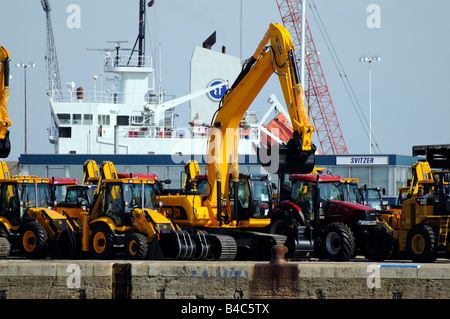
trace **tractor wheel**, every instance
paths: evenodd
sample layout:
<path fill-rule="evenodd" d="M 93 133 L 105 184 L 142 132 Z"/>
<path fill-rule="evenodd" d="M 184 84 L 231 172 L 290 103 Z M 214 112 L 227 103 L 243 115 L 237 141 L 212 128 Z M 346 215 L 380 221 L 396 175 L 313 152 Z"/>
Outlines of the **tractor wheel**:
<path fill-rule="evenodd" d="M 383 261 L 390 257 L 394 249 L 395 241 L 392 232 L 386 224 L 380 224 L 382 225 L 377 225 L 372 234 L 368 240 L 368 242 L 362 245 L 361 249 L 364 256 L 368 259 L 372 261 Z"/>
<path fill-rule="evenodd" d="M 148 244 L 144 235 L 136 233 L 134 233 L 129 235 L 127 240 L 126 247 L 126 252 L 127 256 L 129 259 L 138 260 L 145 259 L 147 255 L 148 249 Z"/>
<path fill-rule="evenodd" d="M 272 219 L 270 227 L 270 234 L 273 234 L 286 235 L 289 233 L 289 229 L 293 227 L 292 226 L 290 222 L 287 217 L 283 216 L 284 217 L 276 218 Z"/>
<path fill-rule="evenodd" d="M 110 259 L 114 257 L 113 245 L 114 243 L 114 236 L 108 226 L 101 225 L 94 228 L 91 235 L 90 240 L 90 248 L 92 256 L 97 259 Z"/>
<path fill-rule="evenodd" d="M 45 258 L 47 254 L 48 244 L 48 236 L 46 231 L 44 227 L 38 223 L 34 221 L 27 223 L 21 227 L 20 234 L 20 243 L 21 251 L 26 258 L 33 259 Z"/>
<path fill-rule="evenodd" d="M 406 249 L 413 262 L 425 262 L 429 263 L 434 262 L 437 258 L 437 240 L 436 233 L 431 225 L 427 224 L 416 224 L 408 233 L 407 238 Z"/>
<path fill-rule="evenodd" d="M 342 223 L 338 222 L 332 222 L 326 226 L 322 232 L 321 237 L 321 247 L 322 257 L 325 259 L 329 259 L 335 261 L 346 261 L 350 259 L 353 255 L 355 247 L 355 241 L 354 236 L 352 232 L 349 227 Z"/>

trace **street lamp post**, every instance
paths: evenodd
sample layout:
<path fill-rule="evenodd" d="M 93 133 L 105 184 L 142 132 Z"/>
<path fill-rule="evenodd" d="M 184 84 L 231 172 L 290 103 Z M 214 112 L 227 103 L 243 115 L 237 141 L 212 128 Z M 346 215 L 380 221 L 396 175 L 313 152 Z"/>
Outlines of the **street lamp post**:
<path fill-rule="evenodd" d="M 24 127 L 25 136 L 24 139 L 24 151 L 26 155 L 27 153 L 27 81 L 26 79 L 27 69 L 31 67 L 35 67 L 35 63 L 20 62 L 22 63 L 16 63 L 16 67 L 23 67 L 24 71 L 24 122 L 25 120 Z"/>
<path fill-rule="evenodd" d="M 372 104 L 371 75 L 371 63 L 374 62 L 378 62 L 381 60 L 379 56 L 367 57 L 366 55 L 365 57 L 361 57 L 359 61 L 362 62 L 367 62 L 369 65 L 369 154 L 372 154 L 372 118 L 371 120 L 372 114 Z"/>

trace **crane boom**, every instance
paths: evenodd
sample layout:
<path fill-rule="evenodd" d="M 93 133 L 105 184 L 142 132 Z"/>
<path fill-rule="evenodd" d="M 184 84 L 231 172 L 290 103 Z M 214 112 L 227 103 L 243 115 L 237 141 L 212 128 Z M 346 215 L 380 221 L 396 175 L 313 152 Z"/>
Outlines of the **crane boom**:
<path fill-rule="evenodd" d="M 313 123 L 316 128 L 316 133 L 319 141 L 318 146 L 323 154 L 338 154 L 336 155 L 349 154 L 344 137 L 328 87 L 316 47 L 314 43 L 308 21 L 306 17 L 304 22 L 306 27 L 303 35 L 304 43 L 302 43 L 301 12 L 302 0 L 298 1 L 288 0 L 277 0 L 277 3 L 283 24 L 292 34 L 294 45 L 300 46 L 303 45 L 308 53 L 304 62 L 306 67 L 305 74 L 306 79 L 304 84 L 305 96 Z"/>
<path fill-rule="evenodd" d="M 61 86 L 59 70 L 58 62 L 54 37 L 50 14 L 51 8 L 48 0 L 41 0 L 41 4 L 46 14 L 47 41 L 47 52 L 46 56 L 48 77 L 49 85 L 48 89 L 50 95 L 53 99 L 58 100 L 61 98 Z"/>

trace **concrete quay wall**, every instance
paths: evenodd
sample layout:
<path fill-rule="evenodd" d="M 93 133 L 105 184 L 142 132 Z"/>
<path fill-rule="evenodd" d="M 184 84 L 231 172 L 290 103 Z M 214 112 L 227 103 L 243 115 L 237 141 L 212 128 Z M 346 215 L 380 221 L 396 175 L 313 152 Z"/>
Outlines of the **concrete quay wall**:
<path fill-rule="evenodd" d="M 84 260 L 43 260 L 39 261 L 6 259 L 0 261 L 0 299 L 110 299 L 119 298 L 142 299 L 290 299 L 450 299 L 450 263 L 439 262 L 432 264 L 422 264 L 386 262 L 381 263 L 361 262 L 323 262 L 319 261 L 293 262 L 281 265 L 264 262 L 211 262 L 181 261 L 139 261 L 117 260 L 104 261 Z"/>

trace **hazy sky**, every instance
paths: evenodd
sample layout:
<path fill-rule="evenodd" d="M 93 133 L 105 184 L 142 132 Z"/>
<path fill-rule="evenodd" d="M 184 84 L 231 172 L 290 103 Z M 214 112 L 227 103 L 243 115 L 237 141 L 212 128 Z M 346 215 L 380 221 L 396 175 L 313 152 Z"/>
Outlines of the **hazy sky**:
<path fill-rule="evenodd" d="M 359 62 L 360 57 L 366 55 L 379 55 L 382 61 L 372 64 L 372 130 L 381 153 L 410 155 L 412 145 L 450 143 L 450 112 L 448 94 L 450 86 L 450 41 L 447 34 L 450 30 L 450 2 L 443 0 L 418 1 L 414 0 L 314 0 L 316 7 L 365 117 L 369 120 L 368 64 Z M 190 60 L 195 46 L 199 46 L 212 32 L 217 31 L 217 40 L 213 50 L 226 46 L 228 54 L 246 59 L 252 54 L 271 22 L 282 23 L 276 0 L 242 0 L 242 29 L 240 24 L 241 0 L 218 1 L 214 0 L 155 0 L 155 5 L 148 10 L 147 29 L 147 54 L 152 54 L 161 69 L 162 86 L 169 95 L 180 96 L 189 93 Z M 50 114 L 46 90 L 48 84 L 45 60 L 46 50 L 46 18 L 39 0 L 20 0 L 3 3 L 0 13 L 3 29 L 0 42 L 10 52 L 12 59 L 9 112 L 12 121 L 11 134 L 12 150 L 8 160 L 16 160 L 24 150 L 24 70 L 13 66 L 18 62 L 33 62 L 37 65 L 27 71 L 28 153 L 53 153 L 53 147 L 48 141 L 47 129 L 50 125 Z M 85 49 L 112 47 L 111 40 L 127 40 L 126 46 L 131 47 L 136 39 L 138 30 L 138 0 L 49 0 L 52 7 L 51 15 L 57 50 L 62 87 L 66 90 L 66 83 L 72 81 L 88 90 L 93 89 L 93 75 L 102 75 L 103 53 Z M 369 141 L 342 80 L 330 53 L 309 7 L 307 15 L 331 95 L 349 152 L 354 153 L 369 153 Z M 266 100 L 271 93 L 283 100 L 276 77 L 272 78 L 250 108 L 264 113 L 269 106 Z M 379 26 L 370 28 L 366 20 L 375 12 L 366 10 L 374 3 L 379 9 Z M 186 125 L 189 114 L 188 104 L 175 108 L 179 116 L 177 125 Z M 79 25 L 70 25 L 73 4 L 80 9 Z"/>

